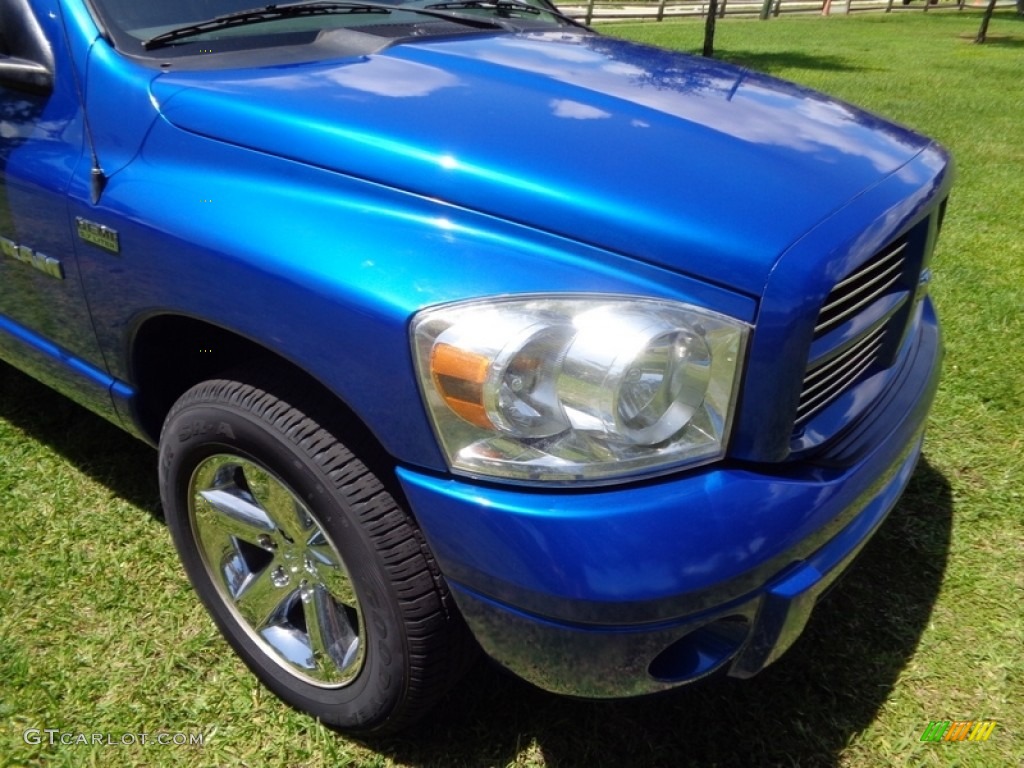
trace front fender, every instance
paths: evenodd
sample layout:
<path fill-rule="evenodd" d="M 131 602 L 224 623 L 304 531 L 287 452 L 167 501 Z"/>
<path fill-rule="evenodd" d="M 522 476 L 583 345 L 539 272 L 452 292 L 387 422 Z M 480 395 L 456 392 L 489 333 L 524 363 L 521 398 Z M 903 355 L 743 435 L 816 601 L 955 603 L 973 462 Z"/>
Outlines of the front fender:
<path fill-rule="evenodd" d="M 82 184 L 72 212 L 119 231 L 121 250 L 117 256 L 87 243 L 82 249 L 83 272 L 101 345 L 114 377 L 132 384 L 128 350 L 133 329 L 152 314 L 178 314 L 203 320 L 257 342 L 311 374 L 347 404 L 397 460 L 444 471 L 445 467 L 421 403 L 407 335 L 412 314 L 429 305 L 488 295 L 547 292 L 584 292 L 646 295 L 692 302 L 749 321 L 756 310 L 751 299 L 612 254 L 388 187 L 190 134 L 158 119 L 137 159 L 111 178 L 99 209 L 89 208 Z"/>

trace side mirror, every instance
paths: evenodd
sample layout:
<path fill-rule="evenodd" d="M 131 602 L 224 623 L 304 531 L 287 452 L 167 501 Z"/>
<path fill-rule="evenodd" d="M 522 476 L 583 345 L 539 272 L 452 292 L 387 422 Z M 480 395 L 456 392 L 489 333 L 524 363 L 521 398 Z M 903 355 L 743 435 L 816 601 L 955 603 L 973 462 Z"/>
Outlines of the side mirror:
<path fill-rule="evenodd" d="M 54 57 L 51 45 L 38 20 L 38 16 L 29 0 L 0 0 L 0 86 L 46 95 L 54 90 Z"/>
<path fill-rule="evenodd" d="M 0 55 L 0 86 L 46 95 L 53 91 L 53 72 L 42 64 L 22 58 Z"/>

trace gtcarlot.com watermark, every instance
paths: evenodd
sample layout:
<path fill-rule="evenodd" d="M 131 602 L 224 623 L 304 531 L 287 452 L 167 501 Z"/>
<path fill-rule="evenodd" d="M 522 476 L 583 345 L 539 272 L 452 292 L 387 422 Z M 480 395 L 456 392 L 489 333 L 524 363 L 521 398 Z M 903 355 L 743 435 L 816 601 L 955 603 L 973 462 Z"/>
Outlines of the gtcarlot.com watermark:
<path fill-rule="evenodd" d="M 29 745 L 76 746 L 131 746 L 135 745 L 148 746 L 204 746 L 207 735 L 201 732 L 172 732 L 168 731 L 112 733 L 75 731 L 51 728 L 28 728 L 23 733 L 24 742 Z"/>

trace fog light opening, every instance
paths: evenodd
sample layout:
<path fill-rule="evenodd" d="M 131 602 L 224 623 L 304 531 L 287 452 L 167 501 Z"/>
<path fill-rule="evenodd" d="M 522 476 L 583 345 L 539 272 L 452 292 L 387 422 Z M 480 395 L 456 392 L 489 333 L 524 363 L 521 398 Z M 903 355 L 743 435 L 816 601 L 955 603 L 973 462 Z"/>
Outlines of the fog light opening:
<path fill-rule="evenodd" d="M 648 674 L 658 682 L 673 683 L 689 682 L 708 675 L 718 669 L 734 656 L 746 640 L 750 626 L 747 618 L 742 616 L 730 616 L 715 621 L 689 633 L 667 647 L 653 659 L 648 668 Z"/>

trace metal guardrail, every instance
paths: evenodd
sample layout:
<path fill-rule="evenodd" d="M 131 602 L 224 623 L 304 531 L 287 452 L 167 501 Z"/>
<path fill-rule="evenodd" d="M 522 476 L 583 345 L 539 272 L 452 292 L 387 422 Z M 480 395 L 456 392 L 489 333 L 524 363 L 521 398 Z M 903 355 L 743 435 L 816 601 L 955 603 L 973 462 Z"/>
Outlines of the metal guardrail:
<path fill-rule="evenodd" d="M 939 9 L 963 9 L 968 5 L 984 8 L 987 3 L 983 0 L 947 0 L 933 4 L 927 0 L 914 0 L 908 5 L 899 0 L 718 0 L 717 16 L 756 16 L 762 19 L 789 13 L 849 14 L 863 11 L 886 12 L 925 11 Z M 660 21 L 671 18 L 704 17 L 708 13 L 709 0 L 585 0 L 585 2 L 559 3 L 558 7 L 564 13 L 589 25 L 593 21 L 638 20 Z M 1013 7 L 1015 0 L 1003 0 L 996 7 Z"/>

